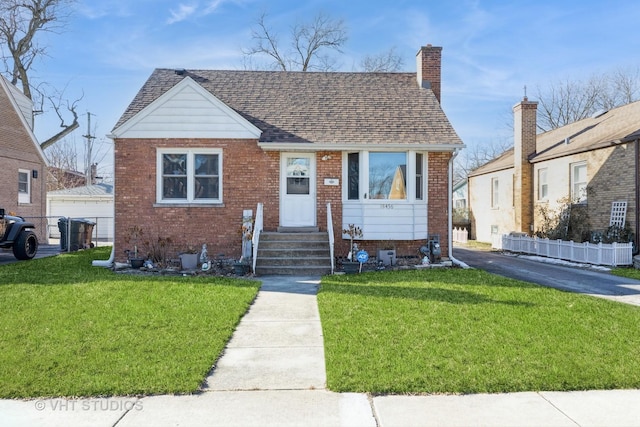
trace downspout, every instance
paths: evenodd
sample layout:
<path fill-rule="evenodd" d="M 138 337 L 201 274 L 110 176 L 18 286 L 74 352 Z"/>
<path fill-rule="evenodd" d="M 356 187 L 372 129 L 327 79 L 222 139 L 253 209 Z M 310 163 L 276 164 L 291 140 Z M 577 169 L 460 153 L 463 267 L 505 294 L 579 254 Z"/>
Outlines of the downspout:
<path fill-rule="evenodd" d="M 113 268 L 113 265 L 115 257 L 115 250 L 113 245 L 112 248 L 110 256 L 108 260 L 93 260 L 92 262 L 92 266 L 97 267 Z"/>
<path fill-rule="evenodd" d="M 115 195 L 116 191 L 115 178 L 115 143 L 113 149 L 114 153 L 113 157 L 114 171 L 113 194 L 113 209 L 112 216 L 114 223 L 114 228 L 113 226 L 114 234 L 114 239 L 110 256 L 108 260 L 92 260 L 92 266 L 97 267 L 114 268 L 115 252 Z M 114 141 L 115 137 L 111 137 L 110 135 L 106 135 Z"/>
<path fill-rule="evenodd" d="M 453 166 L 454 160 L 459 153 L 459 149 L 455 149 L 449 161 L 448 170 L 448 256 L 452 263 L 464 269 L 469 269 L 470 267 L 465 263 L 461 261 L 456 259 L 453 255 L 452 221 L 453 199 L 452 201 L 453 189 Z"/>
<path fill-rule="evenodd" d="M 635 206 L 636 212 L 635 243 L 635 247 L 633 251 L 633 255 L 638 255 L 638 248 L 640 248 L 640 211 L 637 209 L 640 209 L 640 178 L 638 175 L 640 172 L 640 139 L 636 139 L 633 145 L 635 149 L 635 171 L 636 175 L 635 184 L 636 190 L 634 195 L 636 204 Z"/>

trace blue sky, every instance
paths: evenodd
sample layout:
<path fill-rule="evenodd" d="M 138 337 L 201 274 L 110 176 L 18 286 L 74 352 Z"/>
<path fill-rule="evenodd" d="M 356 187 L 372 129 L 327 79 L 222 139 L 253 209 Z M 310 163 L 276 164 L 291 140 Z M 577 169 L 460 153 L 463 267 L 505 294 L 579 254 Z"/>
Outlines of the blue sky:
<path fill-rule="evenodd" d="M 466 145 L 484 144 L 509 137 L 508 123 L 512 106 L 521 99 L 527 85 L 529 98 L 535 100 L 536 87 L 563 80 L 583 80 L 594 74 L 640 66 L 640 36 L 634 28 L 640 20 L 640 2 L 612 0 L 608 2 L 583 0 L 487 1 L 397 0 L 393 1 L 359 0 L 264 1 L 258 0 L 77 0 L 64 33 L 46 35 L 40 42 L 48 47 L 48 56 L 33 66 L 32 79 L 48 82 L 65 91 L 66 98 L 74 99 L 85 93 L 77 111 L 82 113 L 80 130 L 71 139 L 82 149 L 82 135 L 86 133 L 86 113 L 91 111 L 96 136 L 104 141 L 101 150 L 107 154 L 100 162 L 101 175 L 111 176 L 112 160 L 106 135 L 110 132 L 122 113 L 154 68 L 179 68 L 243 69 L 242 49 L 251 47 L 251 29 L 261 12 L 268 12 L 268 24 L 283 36 L 294 22 L 308 20 L 321 11 L 335 18 L 343 19 L 348 29 L 349 38 L 338 60 L 340 71 L 356 71 L 364 55 L 379 53 L 394 47 L 404 60 L 403 71 L 415 72 L 415 55 L 419 47 L 428 43 L 442 47 L 442 106 Z M 57 119 L 48 115 L 40 116 L 36 126 L 36 134 L 42 141 L 59 130 Z"/>

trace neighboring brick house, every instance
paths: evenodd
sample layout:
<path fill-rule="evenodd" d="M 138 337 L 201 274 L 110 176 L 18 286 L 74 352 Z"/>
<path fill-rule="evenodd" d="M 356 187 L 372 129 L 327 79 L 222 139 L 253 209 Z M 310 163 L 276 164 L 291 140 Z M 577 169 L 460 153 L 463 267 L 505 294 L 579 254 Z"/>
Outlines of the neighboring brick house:
<path fill-rule="evenodd" d="M 7 213 L 14 212 L 18 215 L 28 218 L 36 224 L 36 232 L 42 242 L 46 237 L 45 205 L 46 189 L 46 172 L 47 162 L 44 154 L 33 132 L 33 119 L 32 102 L 4 77 L 0 75 L 0 172 L 2 176 L 2 183 L 0 187 L 0 205 Z"/>
<path fill-rule="evenodd" d="M 530 234 L 541 228 L 541 221 L 537 214 L 537 208 L 543 206 L 555 210 L 563 199 L 572 200 L 574 208 L 586 209 L 592 231 L 605 230 L 609 226 L 613 202 L 626 202 L 626 221 L 638 242 L 638 166 L 638 144 L 640 137 L 640 102 L 634 102 L 541 134 L 536 135 L 536 117 L 537 103 L 525 99 L 514 107 L 514 147 L 492 161 L 478 168 L 469 175 L 469 187 L 470 207 L 475 223 L 475 238 L 480 241 L 491 242 L 493 236 L 515 231 Z"/>
<path fill-rule="evenodd" d="M 240 254 L 240 226 L 244 210 L 264 205 L 264 231 L 286 231 L 293 227 L 312 227 L 327 231 L 327 202 L 331 202 L 337 257 L 348 253 L 348 240 L 340 232 L 351 223 L 363 228 L 362 247 L 374 255 L 377 248 L 393 244 L 399 255 L 415 255 L 431 234 L 439 234 L 445 256 L 448 248 L 451 158 L 463 145 L 440 106 L 441 47 L 423 46 L 417 54 L 418 73 L 326 73 L 155 69 L 112 130 L 115 149 L 115 258 L 122 260 L 127 230 L 136 224 L 145 228 L 148 235 L 170 236 L 176 248 L 207 243 L 211 256 L 220 253 L 236 257 Z"/>

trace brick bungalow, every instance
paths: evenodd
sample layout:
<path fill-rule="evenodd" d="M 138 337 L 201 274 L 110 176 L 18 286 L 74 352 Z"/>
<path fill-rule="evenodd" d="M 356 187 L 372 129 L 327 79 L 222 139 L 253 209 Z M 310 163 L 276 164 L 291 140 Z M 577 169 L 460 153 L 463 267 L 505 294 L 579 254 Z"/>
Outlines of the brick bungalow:
<path fill-rule="evenodd" d="M 640 124 L 640 102 L 635 102 L 607 111 L 602 111 L 592 116 L 551 131 L 536 135 L 537 103 L 525 99 L 514 106 L 514 147 L 495 159 L 478 168 L 469 175 L 469 191 L 470 207 L 474 220 L 475 239 L 491 243 L 492 237 L 516 231 L 530 235 L 541 227 L 541 220 L 537 214 L 537 208 L 546 207 L 553 211 L 558 207 L 561 199 L 567 198 L 573 202 L 572 210 L 581 209 L 588 214 L 591 229 L 596 232 L 607 229 L 613 219 L 626 223 L 638 242 L 638 191 Z M 616 219 L 611 216 L 614 203 L 618 211 Z"/>
<path fill-rule="evenodd" d="M 417 73 L 331 73 L 155 69 L 117 123 L 110 136 L 115 145 L 115 259 L 123 261 L 126 234 L 135 224 L 145 229 L 146 235 L 170 237 L 175 251 L 207 243 L 211 256 L 220 253 L 235 257 L 241 255 L 240 228 L 244 210 L 263 205 L 264 231 L 283 232 L 309 228 L 327 233 L 327 203 L 331 203 L 336 257 L 347 255 L 349 240 L 340 232 L 350 224 L 358 225 L 364 232 L 359 246 L 374 256 L 377 249 L 393 247 L 399 255 L 415 255 L 431 234 L 439 234 L 444 256 L 448 253 L 451 158 L 463 145 L 440 106 L 441 47 L 422 46 L 417 55 Z"/>
<path fill-rule="evenodd" d="M 12 212 L 31 220 L 37 225 L 36 232 L 41 242 L 46 238 L 44 218 L 45 214 L 46 180 L 46 171 L 47 163 L 46 158 L 33 132 L 33 111 L 32 102 L 4 77 L 0 75 L 0 168 L 3 178 L 3 182 L 0 186 L 0 205 L 7 213 Z"/>

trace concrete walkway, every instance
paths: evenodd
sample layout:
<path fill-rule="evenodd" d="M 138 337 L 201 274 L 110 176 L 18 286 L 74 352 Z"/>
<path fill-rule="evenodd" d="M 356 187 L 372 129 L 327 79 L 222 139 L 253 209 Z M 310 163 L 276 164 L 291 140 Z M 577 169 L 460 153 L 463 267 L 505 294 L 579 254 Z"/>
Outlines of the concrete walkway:
<path fill-rule="evenodd" d="M 203 393 L 187 396 L 155 396 L 140 398 L 49 399 L 24 401 L 0 400 L 0 426 L 90 426 L 107 427 L 158 426 L 492 426 L 640 426 L 640 390 L 487 394 L 456 396 L 386 396 L 374 397 L 361 393 L 333 393 L 325 389 L 326 382 L 322 333 L 316 299 L 319 280 L 315 278 L 265 277 L 258 297 L 239 325 L 221 358 L 206 381 Z"/>
<path fill-rule="evenodd" d="M 316 298 L 320 280 L 314 278 L 291 280 L 281 277 L 263 277 L 261 289 L 253 305 L 238 326 L 222 357 L 218 362 L 211 376 L 207 377 L 205 389 L 218 391 L 255 390 L 303 390 L 324 389 L 326 383 L 323 338 Z"/>

